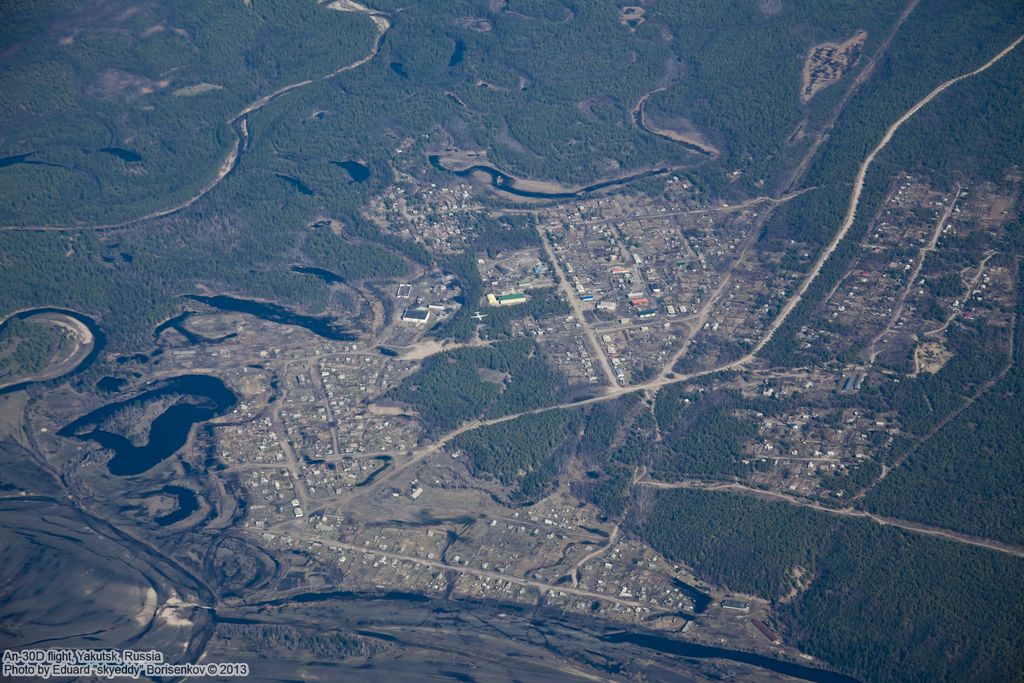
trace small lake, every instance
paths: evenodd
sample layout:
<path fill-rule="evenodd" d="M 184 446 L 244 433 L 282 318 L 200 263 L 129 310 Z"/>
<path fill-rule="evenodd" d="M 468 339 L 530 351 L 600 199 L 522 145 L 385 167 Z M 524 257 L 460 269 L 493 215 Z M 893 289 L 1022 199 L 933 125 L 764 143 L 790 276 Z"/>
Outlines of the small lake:
<path fill-rule="evenodd" d="M 345 282 L 345 278 L 335 273 L 321 268 L 300 266 L 293 266 L 291 270 L 296 273 L 311 275 L 328 284 L 336 284 Z"/>
<path fill-rule="evenodd" d="M 161 526 L 168 526 L 185 519 L 199 508 L 198 498 L 193 490 L 183 487 L 170 485 L 162 488 L 154 493 L 162 495 L 169 495 L 175 497 L 177 501 L 177 509 L 170 513 L 157 517 L 154 521 Z"/>
<path fill-rule="evenodd" d="M 350 176 L 355 184 L 364 182 L 369 178 L 371 174 L 369 166 L 354 160 L 346 160 L 342 161 L 332 161 L 331 163 L 344 169 Z"/>
<path fill-rule="evenodd" d="M 224 414 L 236 405 L 237 397 L 220 379 L 207 375 L 182 375 L 162 382 L 160 386 L 129 399 L 108 404 L 79 418 L 58 431 L 59 436 L 94 442 L 114 452 L 114 456 L 108 463 L 108 469 L 114 476 L 128 476 L 140 474 L 150 469 L 177 451 L 186 443 L 192 426 Z M 136 446 L 125 436 L 100 429 L 96 426 L 122 409 L 137 406 L 144 406 L 151 401 L 170 396 L 191 397 L 196 402 L 181 402 L 173 404 L 151 422 L 145 445 Z"/>
<path fill-rule="evenodd" d="M 464 60 L 466 47 L 464 42 L 461 40 L 457 40 L 449 60 L 448 66 L 451 68 L 457 66 Z"/>
<path fill-rule="evenodd" d="M 389 65 L 390 70 L 397 75 L 403 79 L 408 78 L 408 74 L 405 70 L 404 65 L 400 62 L 391 62 Z"/>
<path fill-rule="evenodd" d="M 34 151 L 0 158 L 0 169 L 21 164 L 26 165 L 36 165 L 60 168 L 67 168 L 63 165 L 42 161 L 30 160 L 29 158 L 38 152 Z"/>
<path fill-rule="evenodd" d="M 379 476 L 389 469 L 392 463 L 392 458 L 389 456 L 377 456 L 385 462 L 370 474 L 367 478 L 360 483 L 356 484 L 354 488 L 361 488 L 369 485 Z"/>
<path fill-rule="evenodd" d="M 323 338 L 339 341 L 351 341 L 358 338 L 339 326 L 334 318 L 327 316 L 313 316 L 296 313 L 278 304 L 238 298 L 225 295 L 208 296 L 196 295 L 186 295 L 186 298 L 202 303 L 222 311 L 245 313 L 273 323 L 302 327 Z"/>
<path fill-rule="evenodd" d="M 95 387 L 98 392 L 105 393 L 115 393 L 119 391 L 126 385 L 128 380 L 111 376 L 105 376 L 96 383 Z"/>
<path fill-rule="evenodd" d="M 23 153 L 25 154 L 14 155 L 6 157 L 0 158 L 0 168 L 4 168 L 27 162 L 25 161 L 34 153 Z"/>

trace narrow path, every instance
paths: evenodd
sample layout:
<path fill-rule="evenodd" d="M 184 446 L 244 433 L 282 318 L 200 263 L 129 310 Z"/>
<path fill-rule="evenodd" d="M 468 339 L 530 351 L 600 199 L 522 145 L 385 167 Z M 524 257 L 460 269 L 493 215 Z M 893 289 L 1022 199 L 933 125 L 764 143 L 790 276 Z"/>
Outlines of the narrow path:
<path fill-rule="evenodd" d="M 1007 362 L 997 373 L 987 380 L 969 397 L 962 404 L 945 416 L 913 446 L 901 455 L 889 466 L 884 466 L 878 478 L 864 489 L 852 497 L 850 501 L 856 501 L 862 498 L 871 490 L 880 484 L 890 473 L 901 465 L 939 432 L 987 393 L 1000 381 L 1004 378 L 1013 367 L 1016 341 L 1017 313 L 1015 312 L 1011 319 L 1009 327 L 1008 356 Z"/>
<path fill-rule="evenodd" d="M 579 571 L 586 563 L 603 555 L 614 546 L 618 539 L 620 532 L 620 528 L 617 523 L 613 528 L 609 536 L 607 543 L 580 559 L 572 569 L 570 573 L 572 588 L 578 587 L 579 579 Z"/>
<path fill-rule="evenodd" d="M 810 187 L 784 194 L 778 197 L 764 195 L 745 200 L 734 204 L 722 204 L 724 205 L 637 215 L 590 219 L 574 222 L 574 225 L 598 225 L 613 222 L 627 222 L 692 215 L 697 215 L 738 212 L 762 204 L 768 204 L 773 206 L 787 202 L 807 192 L 818 188 Z M 503 208 L 498 211 L 504 214 L 535 214 L 537 209 L 529 208 Z"/>
<path fill-rule="evenodd" d="M 968 293 L 974 290 L 984 274 L 988 261 L 999 252 L 990 249 L 984 256 L 977 266 L 977 271 L 968 283 L 967 289 Z M 941 326 L 924 332 L 923 331 L 922 336 L 929 337 L 934 337 L 943 333 L 947 330 L 949 326 L 960 314 L 963 310 L 963 306 L 954 310 Z M 969 268 L 960 271 L 961 275 L 971 269 Z"/>
<path fill-rule="evenodd" d="M 745 261 L 748 254 L 758 242 L 774 208 L 779 205 L 815 188 L 807 188 L 800 191 L 790 193 L 770 202 L 769 209 L 759 216 L 753 225 L 750 233 L 743 241 L 737 254 L 713 291 L 708 295 L 698 311 L 688 318 L 693 320 L 690 327 L 691 333 L 663 366 L 658 378 L 664 381 L 673 373 L 676 363 L 687 353 L 692 342 L 700 332 L 732 282 L 735 274 Z"/>

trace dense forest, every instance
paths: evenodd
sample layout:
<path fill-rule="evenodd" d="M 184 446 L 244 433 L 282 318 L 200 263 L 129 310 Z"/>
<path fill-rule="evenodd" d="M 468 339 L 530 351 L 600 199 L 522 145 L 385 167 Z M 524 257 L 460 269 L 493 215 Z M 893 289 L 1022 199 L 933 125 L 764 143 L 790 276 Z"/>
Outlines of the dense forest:
<path fill-rule="evenodd" d="M 746 399 L 733 391 L 695 391 L 682 385 L 672 385 L 659 392 L 654 410 L 663 440 L 653 452 L 651 467 L 653 475 L 660 479 L 673 480 L 693 476 L 717 479 L 734 477 L 750 472 L 752 466 L 744 463 L 743 444 L 757 434 L 757 415 L 771 415 L 785 410 L 790 403 L 784 401 Z"/>
<path fill-rule="evenodd" d="M 928 438 L 904 449 L 909 455 L 900 467 L 864 498 L 862 507 L 878 513 L 958 530 L 1019 545 L 1024 545 L 1024 496 L 1019 485 L 1024 478 L 1024 404 L 1021 399 L 1024 394 L 1024 298 L 1020 293 L 1022 273 L 1018 273 L 1018 297 L 1013 364 L 1002 377 L 996 375 L 994 384 L 961 413 Z"/>
<path fill-rule="evenodd" d="M 5 4 L 0 25 L 1 43 L 21 46 L 19 60 L 6 60 L 0 71 L 0 124 L 4 129 L 0 158 L 28 155 L 23 161 L 0 167 L 0 193 L 8 199 L 0 207 L 0 224 L 74 225 L 125 220 L 184 201 L 212 179 L 237 138 L 228 121 L 251 102 L 286 85 L 328 73 L 369 52 L 376 31 L 368 18 L 357 13 L 324 10 L 314 3 L 267 0 L 256 13 L 241 3 L 152 4 L 143 11 L 120 14 L 112 7 L 99 11 L 72 0 L 49 4 L 46 9 L 25 10 L 20 3 Z M 62 14 L 67 24 L 87 27 L 69 39 L 49 17 Z"/>
<path fill-rule="evenodd" d="M 555 403 L 565 385 L 564 380 L 551 369 L 531 340 L 515 339 L 486 346 L 461 348 L 432 355 L 424 363 L 422 368 L 387 394 L 388 398 L 412 405 L 432 433 L 443 433 L 472 418 L 493 418 Z"/>
<path fill-rule="evenodd" d="M 460 435 L 453 441 L 453 445 L 469 453 L 472 473 L 477 476 L 492 477 L 512 489 L 512 499 L 519 501 L 535 501 L 554 485 L 564 465 L 580 420 L 578 411 L 552 410 L 482 427 Z"/>
<path fill-rule="evenodd" d="M 1019 558 L 879 526 L 865 520 L 845 519 L 779 502 L 768 502 L 737 494 L 687 490 L 657 493 L 643 515 L 632 517 L 632 529 L 668 557 L 691 564 L 703 578 L 736 591 L 756 594 L 777 602 L 780 625 L 798 647 L 849 673 L 870 680 L 932 681 L 1013 680 L 1024 670 L 1024 638 L 1015 624 L 1024 592 L 1024 565 Z"/>
<path fill-rule="evenodd" d="M 43 370 L 61 349 L 66 340 L 66 333 L 60 328 L 54 326 L 17 318 L 12 318 L 6 322 L 0 335 L 0 380 L 13 375 L 29 375 Z"/>

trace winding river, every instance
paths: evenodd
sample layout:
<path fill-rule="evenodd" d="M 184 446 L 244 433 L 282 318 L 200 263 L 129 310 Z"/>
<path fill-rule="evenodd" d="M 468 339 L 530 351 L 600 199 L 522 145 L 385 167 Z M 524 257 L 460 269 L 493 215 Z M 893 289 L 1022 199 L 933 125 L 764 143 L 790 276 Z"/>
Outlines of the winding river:
<path fill-rule="evenodd" d="M 602 637 L 603 641 L 614 644 L 629 643 L 646 649 L 693 659 L 720 659 L 752 665 L 791 677 L 815 683 L 858 683 L 857 679 L 839 673 L 807 666 L 752 653 L 705 645 L 669 638 L 651 633 L 635 632 L 622 632 Z"/>
<path fill-rule="evenodd" d="M 461 170 L 456 170 L 445 167 L 442 162 L 440 155 L 430 155 L 428 159 L 430 164 L 436 169 L 462 177 L 466 177 L 478 173 L 486 174 L 490 179 L 490 186 L 502 192 L 523 198 L 540 199 L 571 199 L 611 187 L 623 185 L 642 179 L 661 175 L 672 172 L 677 169 L 666 167 L 654 169 L 596 183 L 574 190 L 562 192 L 547 192 L 526 190 L 516 187 L 517 180 L 512 176 L 508 175 L 493 167 L 484 165 L 473 165 Z"/>
<path fill-rule="evenodd" d="M 697 137 L 675 130 L 655 126 L 647 121 L 645 110 L 647 102 L 651 96 L 666 90 L 667 86 L 653 90 L 642 97 L 632 111 L 635 125 L 640 130 L 647 133 L 679 144 L 691 151 L 711 159 L 717 158 L 719 154 L 718 150 L 711 146 L 698 144 Z"/>
<path fill-rule="evenodd" d="M 333 2 L 326 5 L 331 10 L 360 13 L 368 16 L 376 27 L 377 35 L 369 52 L 356 61 L 320 76 L 287 85 L 255 100 L 235 114 L 228 117 L 227 122 L 235 133 L 237 139 L 222 161 L 213 178 L 192 196 L 178 204 L 137 217 L 115 223 L 85 226 L 28 226 L 14 225 L 0 226 L 0 230 L 47 231 L 111 230 L 127 227 L 141 222 L 174 214 L 191 206 L 221 183 L 237 166 L 249 143 L 248 116 L 281 96 L 319 81 L 331 79 L 365 64 L 377 55 L 392 24 L 391 20 L 387 15 L 369 8 L 353 0 Z M 33 153 L 0 159 L 8 165 L 16 163 L 41 163 L 26 160 Z"/>

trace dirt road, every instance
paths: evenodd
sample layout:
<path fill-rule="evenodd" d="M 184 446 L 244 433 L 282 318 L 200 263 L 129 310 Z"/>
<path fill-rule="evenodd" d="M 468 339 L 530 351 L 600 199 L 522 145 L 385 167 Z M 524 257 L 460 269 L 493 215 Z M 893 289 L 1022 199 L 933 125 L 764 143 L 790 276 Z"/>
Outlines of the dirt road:
<path fill-rule="evenodd" d="M 588 600 L 598 600 L 631 607 L 647 607 L 647 605 L 630 599 L 593 592 L 569 586 L 556 586 L 540 581 L 519 577 L 509 574 L 463 566 L 454 566 L 435 560 L 373 549 L 338 541 L 334 541 L 314 535 L 302 534 L 305 538 L 318 542 L 327 547 L 362 554 L 369 552 L 393 560 L 416 563 L 444 571 L 497 581 L 506 582 L 537 589 L 546 592 L 560 593 Z M 286 534 L 263 532 L 275 536 L 289 536 Z"/>
<path fill-rule="evenodd" d="M 919 251 L 912 270 L 893 308 L 886 325 L 878 334 L 874 336 L 868 345 L 868 355 L 869 363 L 873 364 L 879 352 L 877 347 L 880 342 L 898 321 L 904 310 L 907 298 L 914 287 L 928 253 L 935 250 L 944 226 L 946 225 L 954 210 L 960 194 L 960 186 L 957 185 L 950 203 L 939 217 L 934 226 L 928 242 Z"/>
<path fill-rule="evenodd" d="M 827 514 L 851 518 L 865 518 L 883 526 L 891 526 L 917 533 L 984 548 L 1018 557 L 1024 557 L 1024 547 L 1017 546 L 911 521 L 887 517 L 852 508 L 831 508 L 810 500 L 775 491 L 759 489 L 736 483 L 711 483 L 698 480 L 688 480 L 677 482 L 660 482 L 644 479 L 636 484 L 664 490 L 681 489 L 693 489 L 723 491 L 733 491 L 766 499 L 777 500 L 796 506 L 808 508 Z"/>
<path fill-rule="evenodd" d="M 889 143 L 898 129 L 929 103 L 952 86 L 966 79 L 982 73 L 998 62 L 1020 45 L 1024 38 L 1023 34 L 980 67 L 945 81 L 916 103 L 888 127 L 878 143 L 868 154 L 859 166 L 851 193 L 846 216 L 832 240 L 815 262 L 812 268 L 792 297 L 787 300 L 779 314 L 747 358 L 751 359 L 764 348 L 802 299 L 811 285 L 820 273 L 821 269 L 846 235 L 856 219 L 858 207 L 868 171 L 877 156 Z"/>
<path fill-rule="evenodd" d="M 550 241 L 543 229 L 538 229 L 539 234 L 546 254 L 555 271 L 558 281 L 558 288 L 566 298 L 589 346 L 593 357 L 600 365 L 608 385 L 614 387 L 618 387 L 618 382 L 605 353 L 600 345 L 592 328 L 586 319 L 581 302 L 562 269 L 557 259 Z"/>

